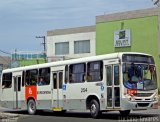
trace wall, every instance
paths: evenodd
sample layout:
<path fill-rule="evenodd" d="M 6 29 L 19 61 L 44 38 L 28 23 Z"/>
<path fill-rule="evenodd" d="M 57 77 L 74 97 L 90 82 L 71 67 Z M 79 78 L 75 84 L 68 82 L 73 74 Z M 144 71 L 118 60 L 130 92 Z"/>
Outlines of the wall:
<path fill-rule="evenodd" d="M 55 56 L 55 43 L 60 42 L 69 42 L 69 54 L 65 56 L 67 57 L 74 58 L 80 57 L 87 56 L 95 55 L 95 32 L 86 32 L 84 33 L 78 33 L 70 34 L 60 35 L 48 36 L 47 39 L 47 57 L 50 57 Z M 90 53 L 76 54 L 74 54 L 74 41 L 79 41 L 82 40 L 90 40 Z"/>
<path fill-rule="evenodd" d="M 116 52 L 128 51 L 139 52 L 148 53 L 154 56 L 158 70 L 159 75 L 160 73 L 160 61 L 158 51 L 158 16 L 154 15 L 155 16 L 150 16 L 134 18 L 124 19 L 112 21 L 105 22 L 101 22 L 96 24 L 96 55 L 109 53 Z M 130 29 L 131 31 L 131 46 L 129 47 L 115 48 L 114 45 L 114 31 L 118 30 L 122 30 L 120 29 Z M 124 23 L 123 26 L 122 28 L 122 23 Z M 159 84 L 159 89 L 160 87 L 160 82 Z"/>
<path fill-rule="evenodd" d="M 29 60 L 19 60 L 20 66 L 27 66 L 32 65 L 45 63 L 44 59 L 31 59 Z"/>

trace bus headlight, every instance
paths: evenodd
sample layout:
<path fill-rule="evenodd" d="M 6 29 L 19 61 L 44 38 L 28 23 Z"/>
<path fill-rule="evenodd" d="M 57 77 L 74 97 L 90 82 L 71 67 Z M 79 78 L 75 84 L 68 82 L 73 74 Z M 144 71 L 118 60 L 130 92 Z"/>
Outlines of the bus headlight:
<path fill-rule="evenodd" d="M 131 102 L 132 98 L 130 95 L 126 94 L 125 96 L 129 102 L 130 100 Z"/>
<path fill-rule="evenodd" d="M 153 98 L 153 101 L 158 101 L 158 94 L 156 93 Z"/>

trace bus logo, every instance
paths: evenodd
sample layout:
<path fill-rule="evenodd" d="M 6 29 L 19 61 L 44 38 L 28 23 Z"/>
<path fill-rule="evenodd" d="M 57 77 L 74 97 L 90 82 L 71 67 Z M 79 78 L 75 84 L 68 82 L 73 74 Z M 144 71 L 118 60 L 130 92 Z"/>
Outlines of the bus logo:
<path fill-rule="evenodd" d="M 32 91 L 30 87 L 29 90 L 29 94 L 32 95 Z"/>

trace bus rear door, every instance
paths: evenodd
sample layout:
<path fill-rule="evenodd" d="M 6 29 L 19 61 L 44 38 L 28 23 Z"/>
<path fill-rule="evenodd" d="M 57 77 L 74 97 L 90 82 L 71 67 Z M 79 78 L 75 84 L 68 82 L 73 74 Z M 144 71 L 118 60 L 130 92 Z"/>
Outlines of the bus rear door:
<path fill-rule="evenodd" d="M 54 67 L 52 71 L 52 80 L 53 84 L 52 87 L 53 85 L 52 92 L 52 103 L 53 111 L 62 111 L 63 107 L 63 94 L 62 90 L 63 78 L 63 67 L 59 68 L 61 67 Z"/>

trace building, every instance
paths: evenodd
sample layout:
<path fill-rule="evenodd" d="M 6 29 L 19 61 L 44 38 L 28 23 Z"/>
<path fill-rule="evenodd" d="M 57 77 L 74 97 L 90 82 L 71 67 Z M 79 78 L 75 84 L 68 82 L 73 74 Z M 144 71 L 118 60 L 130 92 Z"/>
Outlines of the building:
<path fill-rule="evenodd" d="M 81 57 L 95 55 L 95 26 L 86 26 L 84 27 L 73 28 L 65 29 L 60 29 L 52 30 L 47 32 L 47 43 L 46 41 L 47 49 L 47 57 L 49 62 L 54 61 L 68 59 L 76 58 Z"/>
<path fill-rule="evenodd" d="M 68 29 L 63 29 L 48 31 L 47 34 L 47 56 L 50 61 L 53 61 L 57 59 L 60 60 L 79 57 L 104 54 L 118 52 L 138 52 L 147 53 L 153 55 L 157 66 L 158 80 L 159 90 L 160 88 L 160 6 L 155 8 L 151 8 L 147 9 L 130 11 L 105 15 L 101 15 L 96 17 L 96 26 L 81 27 Z"/>
<path fill-rule="evenodd" d="M 131 11 L 127 12 L 118 13 L 106 15 L 101 15 L 96 17 L 96 55 L 104 54 L 107 53 L 120 52 L 124 51 L 141 52 L 150 54 L 154 56 L 156 62 L 158 74 L 159 88 L 160 88 L 160 36 L 160 7 L 156 7 L 158 8 L 152 8 L 148 9 Z"/>

